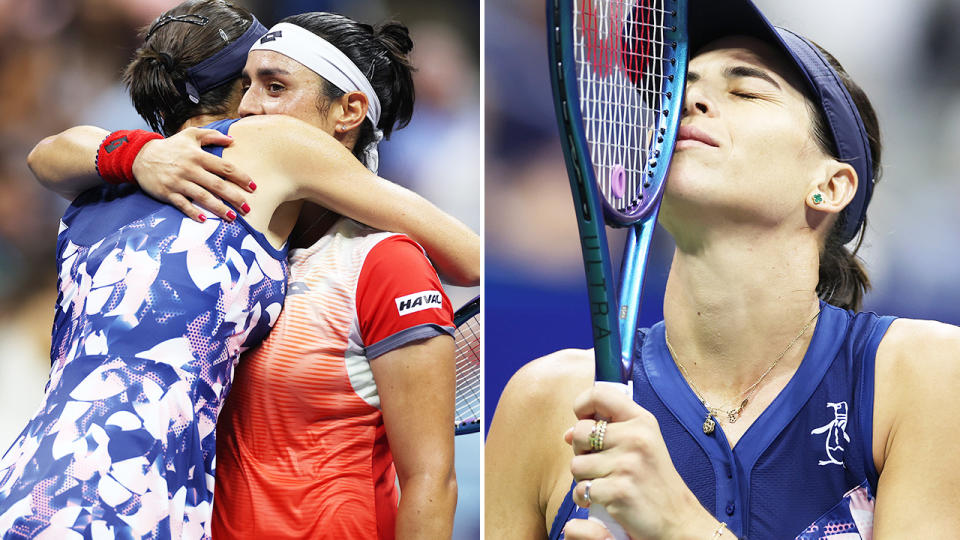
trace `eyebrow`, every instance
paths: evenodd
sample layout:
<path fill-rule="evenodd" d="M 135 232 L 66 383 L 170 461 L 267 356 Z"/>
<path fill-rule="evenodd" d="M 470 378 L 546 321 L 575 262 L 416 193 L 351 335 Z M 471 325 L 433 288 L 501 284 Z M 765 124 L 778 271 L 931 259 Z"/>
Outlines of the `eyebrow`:
<path fill-rule="evenodd" d="M 277 68 L 258 68 L 256 71 L 256 76 L 259 78 L 266 78 L 279 75 L 290 75 L 290 72 L 283 69 Z M 248 72 L 245 68 L 241 74 L 244 77 L 250 77 Z"/>
<path fill-rule="evenodd" d="M 723 74 L 727 79 L 738 78 L 757 78 L 765 81 L 782 90 L 781 86 L 769 74 L 762 70 L 752 67 L 742 66 L 734 66 L 724 69 Z M 689 71 L 687 75 L 687 82 L 692 83 L 702 79 L 698 72 Z"/>

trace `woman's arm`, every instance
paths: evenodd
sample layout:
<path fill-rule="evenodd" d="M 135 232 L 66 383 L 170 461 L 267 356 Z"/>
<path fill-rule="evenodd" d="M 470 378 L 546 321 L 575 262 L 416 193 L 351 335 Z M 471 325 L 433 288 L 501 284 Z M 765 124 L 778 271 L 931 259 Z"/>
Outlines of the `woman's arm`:
<path fill-rule="evenodd" d="M 593 382 L 593 360 L 588 351 L 565 350 L 530 362 L 513 375 L 500 398 L 489 431 L 485 446 L 485 529 L 487 538 L 546 539 L 551 525 L 572 480 L 569 469 L 573 453 L 563 439 L 564 431 L 577 420 L 572 411 L 573 398 Z"/>
<path fill-rule="evenodd" d="M 97 149 L 109 132 L 93 126 L 78 126 L 66 130 L 56 135 L 45 138 L 36 145 L 28 156 L 27 163 L 37 180 L 46 188 L 69 200 L 71 200 L 84 191 L 101 184 L 103 180 L 99 177 L 96 168 Z"/>
<path fill-rule="evenodd" d="M 874 413 L 874 457 L 880 475 L 874 518 L 874 538 L 878 540 L 897 538 L 953 538 L 960 530 L 960 513 L 957 509 L 960 491 L 960 433 L 955 429 L 956 411 L 960 409 L 960 328 L 936 322 L 898 319 L 889 328 L 877 352 Z"/>
<path fill-rule="evenodd" d="M 246 202 L 244 189 L 252 191 L 251 178 L 230 163 L 203 150 L 204 145 L 228 146 L 233 142 L 230 137 L 211 129 L 188 128 L 169 138 L 150 141 L 145 144 L 133 163 L 134 176 L 142 189 L 151 196 L 175 206 L 191 218 L 199 221 L 200 213 L 191 202 L 224 219 L 230 219 L 227 214 L 230 210 L 222 201 L 228 201 L 239 210 Z M 105 183 L 96 170 L 96 160 L 99 147 L 109 132 L 95 126 L 77 126 L 41 140 L 28 156 L 28 164 L 38 181 L 46 188 L 69 200 L 73 199 L 82 192 Z"/>
<path fill-rule="evenodd" d="M 415 193 L 376 176 L 368 170 L 341 144 L 322 130 L 291 117 L 272 115 L 246 118 L 231 127 L 231 135 L 244 139 L 257 161 L 266 161 L 272 172 L 286 178 L 289 185 L 287 199 L 304 198 L 378 229 L 404 233 L 422 245 L 442 276 L 453 285 L 479 285 L 482 265 L 482 246 L 480 237 L 465 225 Z M 246 200 L 243 189 L 250 189 L 251 178 L 232 163 L 202 150 L 201 145 L 231 146 L 235 140 L 214 130 L 190 128 L 166 139 L 147 142 L 134 162 L 134 175 L 145 192 L 180 209 L 187 216 L 199 221 L 199 213 L 190 200 L 223 219 L 229 220 L 229 209 L 221 200 L 227 200 L 240 212 Z M 43 140 L 29 154 L 28 163 L 41 184 L 68 199 L 102 183 L 96 171 L 97 148 L 109 132 L 92 126 L 79 126 Z"/>
<path fill-rule="evenodd" d="M 454 405 L 455 377 L 453 339 L 449 336 L 438 336 L 409 344 L 381 355 L 370 362 L 380 397 L 384 424 L 397 471 L 401 494 L 396 526 L 396 538 L 400 540 L 418 539 L 431 540 L 451 537 L 457 497 L 457 490 L 454 466 Z"/>
<path fill-rule="evenodd" d="M 459 221 L 414 192 L 376 176 L 360 163 L 349 150 L 324 131 L 294 118 L 280 115 L 266 115 L 245 118 L 233 125 L 230 132 L 238 143 L 255 143 L 256 158 L 286 179 L 290 187 L 289 200 L 306 199 L 375 228 L 383 230 L 404 233 L 423 246 L 441 275 L 453 285 L 479 285 L 482 265 L 482 246 L 480 237 Z M 455 180 L 451 180 L 451 189 L 456 189 Z"/>

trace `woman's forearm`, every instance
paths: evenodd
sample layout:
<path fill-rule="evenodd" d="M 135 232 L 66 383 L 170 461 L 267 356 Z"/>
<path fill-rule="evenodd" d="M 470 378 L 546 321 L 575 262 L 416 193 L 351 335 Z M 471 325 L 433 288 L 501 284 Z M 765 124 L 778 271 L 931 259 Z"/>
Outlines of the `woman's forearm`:
<path fill-rule="evenodd" d="M 448 539 L 452 536 L 453 520 L 457 498 L 457 488 L 455 475 L 452 470 L 449 476 L 431 476 L 427 475 L 401 480 L 401 494 L 396 525 L 396 540 L 423 540 Z"/>
<path fill-rule="evenodd" d="M 480 237 L 465 225 L 415 193 L 377 176 L 365 168 L 342 143 L 316 127 L 282 114 L 244 118 L 231 129 L 231 133 L 239 142 L 248 137 L 256 142 L 259 159 L 271 165 L 273 170 L 286 178 L 291 189 L 290 199 L 305 199 L 378 229 L 406 234 L 422 245 L 443 278 L 455 285 L 479 285 L 482 265 L 482 250 Z"/>
<path fill-rule="evenodd" d="M 394 208 L 390 211 L 382 213 L 383 224 L 367 223 L 376 228 L 404 233 L 423 246 L 440 275 L 451 284 L 462 286 L 474 286 L 480 283 L 482 263 L 482 246 L 480 236 L 460 221 L 441 210 L 421 196 L 407 189 L 384 180 L 384 190 L 389 194 L 387 199 Z"/>
<path fill-rule="evenodd" d="M 441 277 L 453 285 L 466 286 L 480 285 L 482 263 L 482 246 L 480 236 L 454 217 L 444 212 L 415 192 L 374 175 L 357 163 L 348 167 L 336 162 L 331 167 L 342 172 L 330 175 L 335 179 L 311 184 L 315 188 L 306 191 L 306 198 L 311 201 L 377 229 L 406 234 L 424 248 Z"/>
<path fill-rule="evenodd" d="M 96 158 L 98 147 L 109 132 L 95 126 L 78 126 L 66 130 L 58 134 L 44 139 L 33 148 L 27 159 L 28 165 L 36 178 L 45 187 L 71 201 L 79 193 L 103 183 L 96 171 Z"/>

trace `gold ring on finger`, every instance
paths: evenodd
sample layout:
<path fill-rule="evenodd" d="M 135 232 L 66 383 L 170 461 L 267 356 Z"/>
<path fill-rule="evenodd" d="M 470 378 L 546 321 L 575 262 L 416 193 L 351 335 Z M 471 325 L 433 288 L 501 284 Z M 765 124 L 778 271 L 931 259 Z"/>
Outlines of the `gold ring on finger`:
<path fill-rule="evenodd" d="M 588 438 L 588 442 L 592 451 L 598 452 L 603 450 L 605 432 L 607 425 L 607 420 L 596 420 L 594 425 Z"/>

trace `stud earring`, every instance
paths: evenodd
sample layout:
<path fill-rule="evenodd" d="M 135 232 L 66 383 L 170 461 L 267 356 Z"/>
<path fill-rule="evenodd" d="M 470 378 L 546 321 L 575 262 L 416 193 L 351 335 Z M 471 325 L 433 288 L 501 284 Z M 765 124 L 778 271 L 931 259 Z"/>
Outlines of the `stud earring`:
<path fill-rule="evenodd" d="M 338 124 L 336 127 L 336 131 L 341 132 L 343 131 L 343 126 L 342 124 Z"/>
<path fill-rule="evenodd" d="M 817 205 L 823 203 L 823 198 L 822 194 L 818 193 L 815 193 L 812 199 L 814 204 Z"/>

